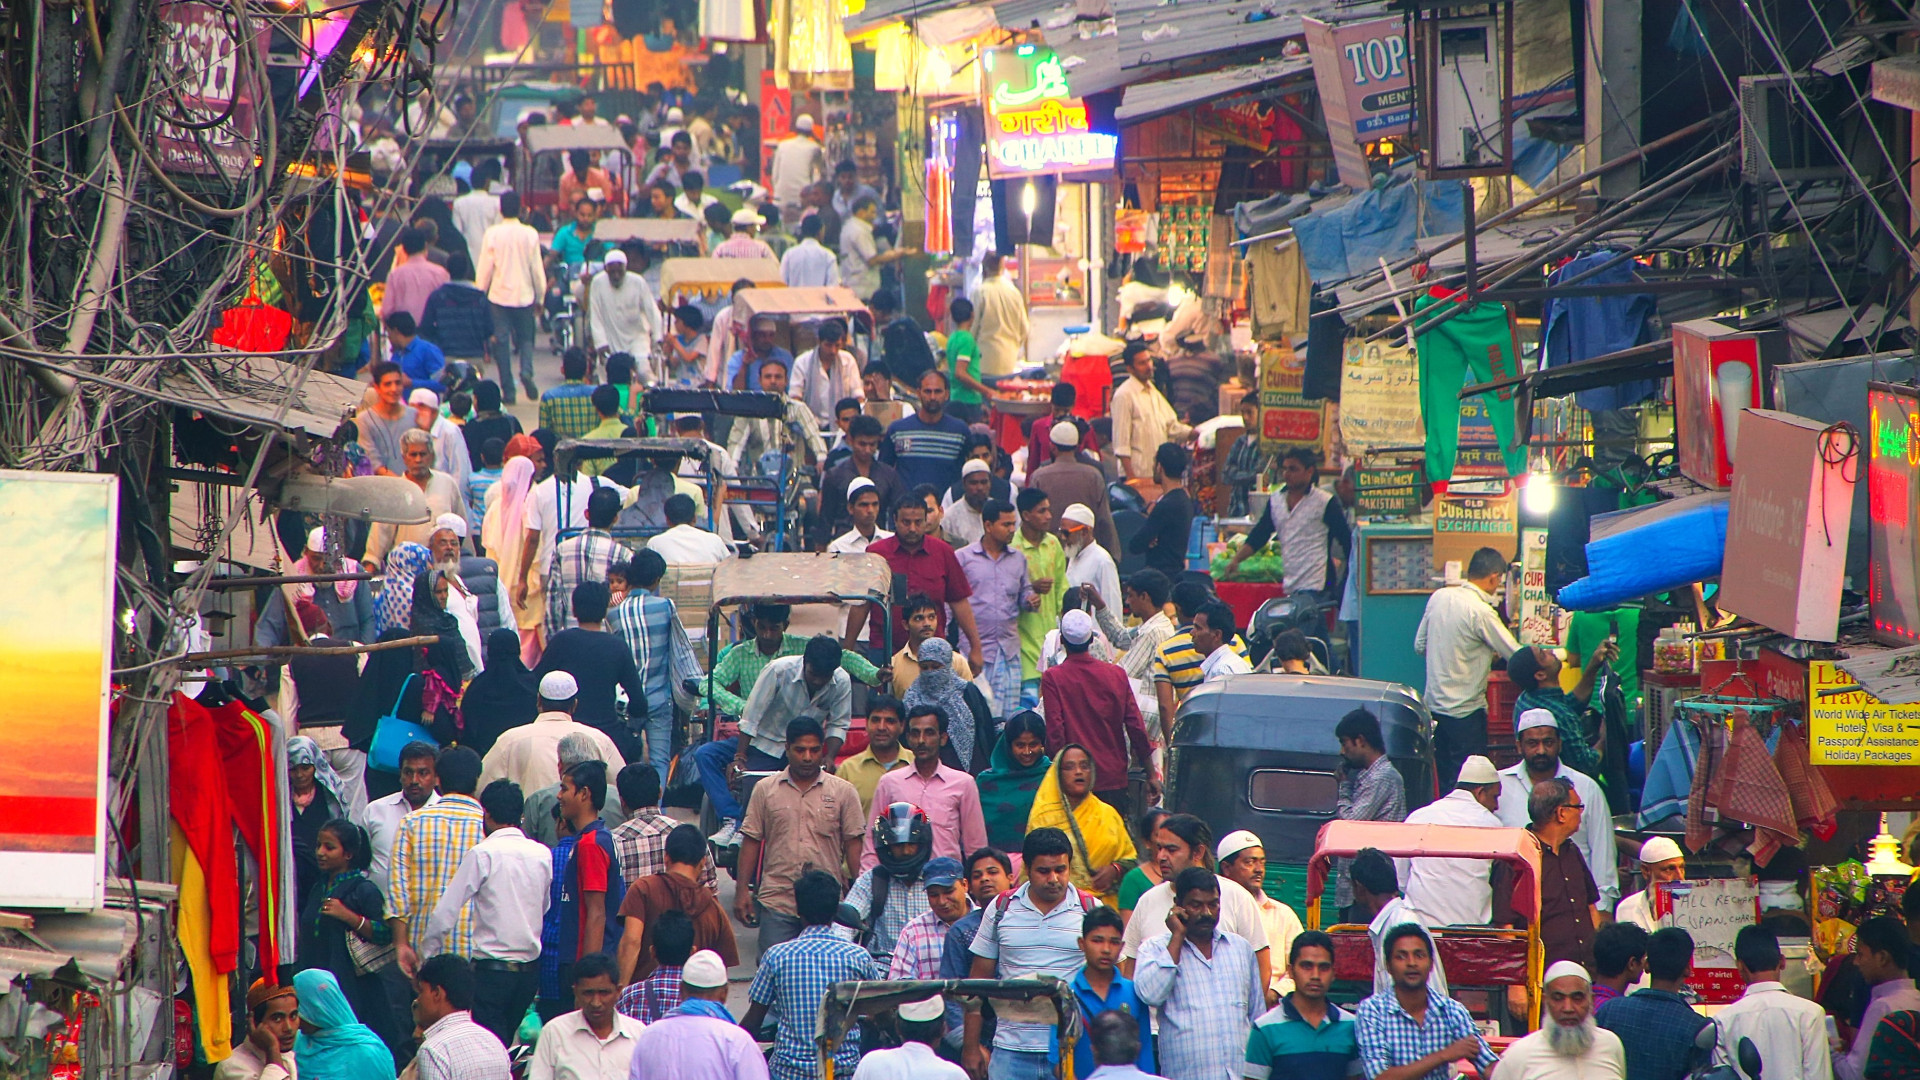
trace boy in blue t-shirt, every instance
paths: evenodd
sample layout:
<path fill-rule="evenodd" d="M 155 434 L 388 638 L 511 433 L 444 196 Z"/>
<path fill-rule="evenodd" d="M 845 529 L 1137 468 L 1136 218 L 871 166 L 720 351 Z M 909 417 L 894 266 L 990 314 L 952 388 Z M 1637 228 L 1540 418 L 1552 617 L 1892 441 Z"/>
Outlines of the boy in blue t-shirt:
<path fill-rule="evenodd" d="M 1149 1075 L 1155 1072 L 1154 1042 L 1148 1007 L 1136 997 L 1133 981 L 1120 974 L 1118 967 L 1124 939 L 1124 924 L 1117 910 L 1100 904 L 1085 913 L 1079 944 L 1085 958 L 1085 966 L 1075 974 L 1070 984 L 1081 1009 L 1081 1031 L 1073 1052 L 1074 1080 L 1083 1080 L 1097 1068 L 1089 1032 L 1091 1019 L 1102 1012 L 1118 1011 L 1132 1015 L 1138 1023 L 1140 1050 L 1134 1066 Z M 1057 1044 L 1050 1056 L 1057 1064 L 1059 1057 Z"/>

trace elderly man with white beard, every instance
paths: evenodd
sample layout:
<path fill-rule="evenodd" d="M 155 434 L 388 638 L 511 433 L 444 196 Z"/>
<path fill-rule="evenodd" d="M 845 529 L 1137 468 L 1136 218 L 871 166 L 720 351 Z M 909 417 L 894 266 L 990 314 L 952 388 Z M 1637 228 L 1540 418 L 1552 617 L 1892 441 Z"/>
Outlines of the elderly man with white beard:
<path fill-rule="evenodd" d="M 1493 1071 L 1492 1080 L 1626 1080 L 1625 1049 L 1619 1036 L 1598 1026 L 1592 1015 L 1591 979 L 1585 967 L 1564 959 L 1547 968 L 1543 982 L 1547 1016 L 1542 1028 L 1512 1043 Z"/>

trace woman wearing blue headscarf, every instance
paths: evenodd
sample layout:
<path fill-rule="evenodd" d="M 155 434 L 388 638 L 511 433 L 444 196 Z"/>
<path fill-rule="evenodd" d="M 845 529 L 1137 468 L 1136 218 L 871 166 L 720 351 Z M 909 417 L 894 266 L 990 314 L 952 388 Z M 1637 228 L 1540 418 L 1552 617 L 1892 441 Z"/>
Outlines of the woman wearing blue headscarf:
<path fill-rule="evenodd" d="M 389 1067 L 399 1061 L 412 1025 L 404 1025 L 393 1015 L 381 970 L 394 964 L 390 953 L 374 962 L 373 970 L 361 971 L 354 958 L 356 948 L 365 954 L 393 944 L 380 891 L 365 875 L 371 860 L 371 845 L 365 829 L 346 819 L 335 819 L 322 826 L 314 852 L 323 876 L 302 907 L 297 946 L 298 968 L 327 973 L 333 992 L 342 996 L 344 1009 L 387 1047 Z M 303 1060 L 301 1067 L 303 1074 L 309 1069 Z M 307 1009 L 303 998 L 303 1020 Z"/>
<path fill-rule="evenodd" d="M 375 634 L 395 628 L 406 629 L 410 627 L 414 585 L 416 576 L 432 567 L 432 557 L 427 547 L 407 541 L 396 546 L 386 557 L 383 585 L 375 607 Z"/>
<path fill-rule="evenodd" d="M 300 1031 L 295 1040 L 295 1056 L 304 1080 L 394 1080 L 395 1061 L 387 1047 L 369 1027 L 359 1022 L 332 972 L 311 968 L 294 974 L 293 982 L 300 1003 Z"/>

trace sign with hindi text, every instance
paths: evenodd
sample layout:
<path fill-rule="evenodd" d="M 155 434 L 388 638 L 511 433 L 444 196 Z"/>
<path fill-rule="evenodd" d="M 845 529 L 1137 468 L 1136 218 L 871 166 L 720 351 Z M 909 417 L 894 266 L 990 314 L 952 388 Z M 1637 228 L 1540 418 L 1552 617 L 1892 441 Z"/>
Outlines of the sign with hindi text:
<path fill-rule="evenodd" d="M 1118 134 L 1094 130 L 1086 102 L 1071 94 L 1063 60 L 1051 49 L 1037 44 L 1024 44 L 980 51 L 989 175 L 994 179 L 1113 170 L 1118 149 Z"/>

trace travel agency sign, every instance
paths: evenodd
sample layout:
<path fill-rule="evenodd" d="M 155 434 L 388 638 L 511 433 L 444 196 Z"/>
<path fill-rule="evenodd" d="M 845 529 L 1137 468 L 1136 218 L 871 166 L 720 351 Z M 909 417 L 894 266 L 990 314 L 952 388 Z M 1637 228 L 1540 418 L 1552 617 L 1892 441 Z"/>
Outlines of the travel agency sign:
<path fill-rule="evenodd" d="M 1094 130 L 1086 103 L 1071 94 L 1062 60 L 1053 50 L 1042 45 L 1026 44 L 983 50 L 981 56 L 989 174 L 994 179 L 1109 170 L 1114 166 L 1118 145 L 1118 135 Z"/>

